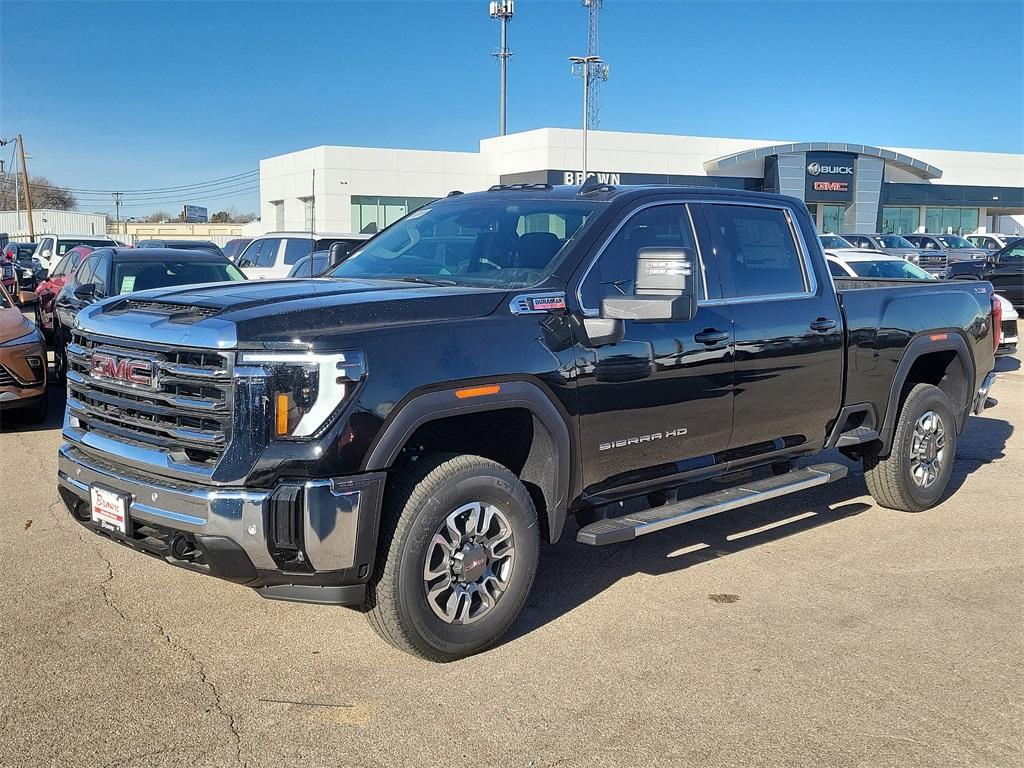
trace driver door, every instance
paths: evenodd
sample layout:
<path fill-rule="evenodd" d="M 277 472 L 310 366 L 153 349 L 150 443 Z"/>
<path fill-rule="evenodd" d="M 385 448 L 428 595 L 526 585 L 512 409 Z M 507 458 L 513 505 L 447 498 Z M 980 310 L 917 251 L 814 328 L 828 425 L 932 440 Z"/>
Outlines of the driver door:
<path fill-rule="evenodd" d="M 578 337 L 575 352 L 579 374 L 578 382 L 579 422 L 584 493 L 593 497 L 617 488 L 663 485 L 676 476 L 714 466 L 729 444 L 733 415 L 733 325 L 729 305 L 708 305 L 701 300 L 722 297 L 716 264 L 711 260 L 696 270 L 698 307 L 691 321 L 642 322 L 624 319 L 624 338 L 616 343 L 593 346 Z M 597 317 L 602 297 L 633 295 L 638 249 L 652 247 L 687 248 L 699 253 L 695 210 L 685 203 L 668 200 L 642 206 L 629 215 L 602 248 L 581 279 L 577 295 L 584 315 Z"/>

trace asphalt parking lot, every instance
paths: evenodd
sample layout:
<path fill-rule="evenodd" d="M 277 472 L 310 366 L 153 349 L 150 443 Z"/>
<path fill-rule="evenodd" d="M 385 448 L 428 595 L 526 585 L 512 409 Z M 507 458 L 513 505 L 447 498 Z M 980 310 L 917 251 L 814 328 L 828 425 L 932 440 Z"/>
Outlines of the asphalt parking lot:
<path fill-rule="evenodd" d="M 951 494 L 941 506 L 917 516 L 874 507 L 858 467 L 837 484 L 602 550 L 579 547 L 571 531 L 545 552 L 530 604 L 509 637 L 491 652 L 443 667 L 416 660 L 382 645 L 359 614 L 342 609 L 266 601 L 244 588 L 177 570 L 93 535 L 72 522 L 54 490 L 61 404 L 55 390 L 46 427 L 16 429 L 5 419 L 0 439 L 0 527 L 0 765 L 7 766 L 683 766 L 1019 766 L 1024 763 L 1024 539 L 1020 497 L 1024 376 L 1017 359 L 1003 359 L 994 393 L 1001 404 L 971 421 L 960 443 Z"/>

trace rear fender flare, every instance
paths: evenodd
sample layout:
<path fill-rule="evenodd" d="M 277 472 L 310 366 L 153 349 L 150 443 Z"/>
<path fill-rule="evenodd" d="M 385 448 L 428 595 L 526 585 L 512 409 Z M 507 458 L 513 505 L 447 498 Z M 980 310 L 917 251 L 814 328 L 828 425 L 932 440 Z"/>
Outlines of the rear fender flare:
<path fill-rule="evenodd" d="M 971 410 L 971 401 L 976 385 L 976 367 L 968 344 L 961 332 L 953 331 L 945 334 L 947 338 L 933 341 L 931 332 L 913 338 L 908 345 L 898 366 L 891 386 L 880 437 L 882 445 L 880 455 L 887 455 L 890 449 L 897 416 L 901 406 L 901 395 L 909 373 L 915 362 L 923 355 L 937 352 L 954 351 L 967 373 L 966 402 L 961 404 L 964 415 L 963 420 L 957 424 L 957 432 L 961 431 Z"/>

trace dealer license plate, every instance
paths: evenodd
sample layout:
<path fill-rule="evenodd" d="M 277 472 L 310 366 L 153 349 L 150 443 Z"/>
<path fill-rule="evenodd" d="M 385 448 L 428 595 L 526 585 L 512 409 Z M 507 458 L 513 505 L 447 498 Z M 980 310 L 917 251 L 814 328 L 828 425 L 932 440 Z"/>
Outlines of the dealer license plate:
<path fill-rule="evenodd" d="M 123 535 L 130 535 L 130 519 L 128 515 L 129 502 L 127 496 L 92 485 L 90 489 L 91 501 L 91 519 L 103 529 Z"/>

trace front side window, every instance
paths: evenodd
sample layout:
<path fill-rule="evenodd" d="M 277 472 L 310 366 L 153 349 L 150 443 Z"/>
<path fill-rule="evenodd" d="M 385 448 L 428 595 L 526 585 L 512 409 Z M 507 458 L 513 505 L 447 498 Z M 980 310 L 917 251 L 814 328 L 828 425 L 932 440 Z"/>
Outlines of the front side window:
<path fill-rule="evenodd" d="M 87 259 L 75 275 L 74 285 L 84 285 L 89 284 L 92 280 L 93 274 L 99 259 L 99 256 L 92 256 Z"/>
<path fill-rule="evenodd" d="M 598 309 L 603 298 L 633 294 L 639 250 L 643 248 L 660 247 L 696 250 L 694 234 L 687 207 L 679 202 L 645 208 L 632 215 L 602 250 L 580 287 L 581 304 L 588 309 Z"/>
<path fill-rule="evenodd" d="M 1024 262 L 1024 243 L 1023 243 L 1010 248 L 999 254 L 997 263 L 1001 265 L 1006 264 L 1019 264 Z"/>
<path fill-rule="evenodd" d="M 66 275 L 69 270 L 70 262 L 73 255 L 66 255 L 60 259 L 54 268 L 50 277 L 61 277 Z"/>
<path fill-rule="evenodd" d="M 505 200 L 502 193 L 492 193 L 488 198 L 444 201 L 414 211 L 361 247 L 330 274 L 334 277 L 422 281 L 431 277 L 442 283 L 508 288 L 526 287 L 537 283 L 553 271 L 564 248 L 603 204 L 592 201 L 556 199 Z"/>
<path fill-rule="evenodd" d="M 711 229 L 717 243 L 718 266 L 723 275 L 723 283 L 729 297 L 746 297 L 797 294 L 805 293 L 809 290 L 807 278 L 788 217 L 781 209 L 713 204 L 708 207 Z"/>

